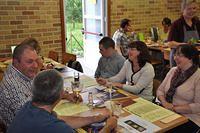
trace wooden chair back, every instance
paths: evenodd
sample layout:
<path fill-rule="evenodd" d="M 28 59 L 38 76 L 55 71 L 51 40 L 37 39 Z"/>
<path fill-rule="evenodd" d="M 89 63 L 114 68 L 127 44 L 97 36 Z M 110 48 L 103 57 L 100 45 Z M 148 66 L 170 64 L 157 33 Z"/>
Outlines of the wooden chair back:
<path fill-rule="evenodd" d="M 49 51 L 48 58 L 54 59 L 53 60 L 58 62 L 58 56 L 59 58 L 58 53 L 59 52 L 53 51 Z"/>
<path fill-rule="evenodd" d="M 75 61 L 76 61 L 76 57 L 77 58 L 75 54 L 67 53 L 62 53 L 62 64 L 66 65 L 66 62 L 67 64 L 70 60 Z"/>
<path fill-rule="evenodd" d="M 0 70 L 0 83 L 3 78 L 4 72 Z"/>

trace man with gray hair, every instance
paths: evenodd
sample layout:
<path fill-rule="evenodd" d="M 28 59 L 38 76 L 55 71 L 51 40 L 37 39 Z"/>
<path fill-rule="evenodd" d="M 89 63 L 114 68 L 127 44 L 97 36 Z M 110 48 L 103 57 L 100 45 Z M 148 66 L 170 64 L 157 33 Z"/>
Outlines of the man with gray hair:
<path fill-rule="evenodd" d="M 8 130 L 8 133 L 21 133 L 25 132 L 32 133 L 56 133 L 54 132 L 61 133 L 69 133 L 74 132 L 72 128 L 78 128 L 92 123 L 101 121 L 108 117 L 109 115 L 108 110 L 104 109 L 100 111 L 101 115 L 95 116 L 86 117 L 70 116 L 57 116 L 53 111 L 53 109 L 58 102 L 59 102 L 62 97 L 64 91 L 63 86 L 63 79 L 59 72 L 55 70 L 51 69 L 52 70 L 45 70 L 41 72 L 37 75 L 33 81 L 32 88 L 32 100 L 26 103 L 18 113 L 10 126 Z M 116 127 L 116 122 L 117 124 L 116 118 L 112 117 L 107 122 L 106 126 L 101 130 L 104 131 L 110 131 L 114 128 Z"/>
<path fill-rule="evenodd" d="M 39 64 L 40 60 L 37 54 L 35 45 L 38 44 L 37 40 L 33 39 L 34 38 L 29 38 L 20 43 L 14 50 L 12 62 L 12 64 L 8 66 L 7 70 L 5 72 L 2 80 L 0 84 L 0 102 L 1 100 L 0 109 L 0 115 L 4 124 L 8 127 L 14 117 L 16 113 L 22 106 L 25 103 L 30 99 L 32 95 L 31 92 L 31 86 L 33 78 L 35 77 L 39 70 Z M 71 100 L 75 100 L 70 95 L 66 95 L 64 98 L 70 98 Z"/>
<path fill-rule="evenodd" d="M 38 56 L 34 48 L 30 46 L 25 43 L 21 43 L 16 47 L 14 51 L 13 56 L 12 64 L 8 66 L 7 70 L 5 71 L 4 76 L 0 84 L 0 102 L 1 100 L 0 109 L 0 114 L 4 123 L 8 126 L 10 124 L 16 113 L 21 107 L 24 103 L 30 99 L 31 95 L 31 90 L 30 92 L 32 80 L 38 72 Z"/>

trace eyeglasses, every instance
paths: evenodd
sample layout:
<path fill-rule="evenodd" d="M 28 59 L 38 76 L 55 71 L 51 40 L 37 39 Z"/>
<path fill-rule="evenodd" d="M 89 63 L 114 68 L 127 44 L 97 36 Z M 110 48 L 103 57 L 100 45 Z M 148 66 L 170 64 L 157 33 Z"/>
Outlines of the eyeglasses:
<path fill-rule="evenodd" d="M 185 57 L 183 54 L 179 53 L 175 53 L 174 56 L 175 56 L 178 57 L 176 56 L 181 57 Z"/>

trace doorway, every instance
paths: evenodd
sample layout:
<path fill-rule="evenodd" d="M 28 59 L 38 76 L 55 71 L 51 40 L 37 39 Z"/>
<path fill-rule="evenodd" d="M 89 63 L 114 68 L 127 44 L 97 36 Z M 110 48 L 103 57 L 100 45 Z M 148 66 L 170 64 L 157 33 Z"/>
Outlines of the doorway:
<path fill-rule="evenodd" d="M 66 51 L 70 53 L 76 54 L 78 58 L 79 57 L 83 57 L 84 50 L 83 47 L 83 36 L 80 31 L 83 26 L 82 17 L 82 0 L 65 0 L 65 28 L 67 41 L 66 42 Z"/>
<path fill-rule="evenodd" d="M 100 56 L 101 56 L 99 52 L 98 43 L 99 41 L 102 37 L 107 35 L 107 0 L 65 0 L 65 15 L 66 21 L 65 26 L 67 38 L 66 45 L 66 49 L 67 51 L 75 54 L 83 58 L 79 58 L 79 59 L 82 65 L 90 69 L 94 72 L 97 66 Z M 81 51 L 82 52 L 77 52 L 77 51 Z"/>

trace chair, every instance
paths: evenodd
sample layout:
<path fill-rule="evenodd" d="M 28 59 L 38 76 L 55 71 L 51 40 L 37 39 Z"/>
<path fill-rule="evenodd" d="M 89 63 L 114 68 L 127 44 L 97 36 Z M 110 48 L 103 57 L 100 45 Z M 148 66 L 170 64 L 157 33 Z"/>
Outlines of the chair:
<path fill-rule="evenodd" d="M 152 65 L 153 65 L 155 72 L 155 76 L 157 79 L 161 79 L 162 77 L 163 72 L 162 74 L 163 67 L 163 63 L 162 60 L 152 58 L 151 60 L 150 60 Z"/>
<path fill-rule="evenodd" d="M 6 133 L 6 131 L 7 129 L 5 124 L 0 120 L 0 133 Z"/>
<path fill-rule="evenodd" d="M 151 59 L 151 63 L 153 66 L 162 65 L 162 61 L 157 59 Z"/>
<path fill-rule="evenodd" d="M 3 78 L 4 72 L 1 70 L 0 71 L 0 82 Z"/>
<path fill-rule="evenodd" d="M 54 59 L 53 60 L 58 62 L 58 52 L 53 51 L 49 51 L 48 58 Z"/>
<path fill-rule="evenodd" d="M 66 62 L 67 63 L 71 60 L 72 61 L 76 61 L 76 57 L 77 58 L 75 54 L 67 53 L 62 53 L 62 64 L 65 64 L 66 66 Z"/>

